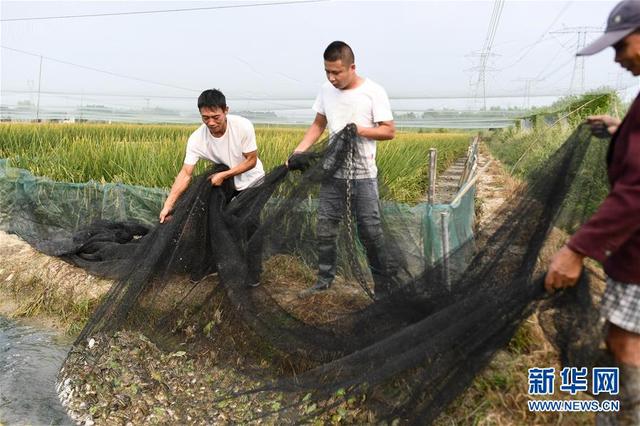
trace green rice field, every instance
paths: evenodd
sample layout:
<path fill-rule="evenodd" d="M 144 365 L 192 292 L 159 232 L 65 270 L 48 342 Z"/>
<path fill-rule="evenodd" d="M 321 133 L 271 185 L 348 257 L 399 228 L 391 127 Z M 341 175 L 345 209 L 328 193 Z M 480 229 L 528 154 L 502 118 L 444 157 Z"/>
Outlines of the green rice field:
<path fill-rule="evenodd" d="M 149 187 L 169 188 L 182 164 L 188 136 L 196 129 L 196 125 L 65 124 L 2 123 L 0 127 L 0 158 L 7 158 L 11 166 L 26 169 L 39 176 L 45 176 L 57 181 L 82 182 L 93 180 L 100 182 L 118 182 Z M 430 148 L 438 149 L 438 173 L 442 172 L 457 158 L 465 154 L 472 135 L 468 133 L 425 133 L 398 131 L 394 140 L 379 142 L 377 158 L 380 180 L 387 186 L 391 198 L 404 202 L 416 202 L 421 200 L 428 186 L 428 153 Z M 260 159 L 268 170 L 283 163 L 299 142 L 305 132 L 305 128 L 267 127 L 256 126 L 256 133 Z M 208 165 L 201 161 L 197 171 L 203 171 Z"/>

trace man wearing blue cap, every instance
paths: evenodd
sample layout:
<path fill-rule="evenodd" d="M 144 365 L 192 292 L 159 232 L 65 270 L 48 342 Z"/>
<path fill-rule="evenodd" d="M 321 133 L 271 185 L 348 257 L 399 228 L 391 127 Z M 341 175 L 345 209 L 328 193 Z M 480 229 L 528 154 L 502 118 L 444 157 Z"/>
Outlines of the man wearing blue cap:
<path fill-rule="evenodd" d="M 621 410 L 615 418 L 599 415 L 596 424 L 631 425 L 640 425 L 640 96 L 638 96 L 622 121 L 609 116 L 592 116 L 588 120 L 595 135 L 611 137 L 607 159 L 608 177 L 611 188 L 609 194 L 595 213 L 552 258 L 545 281 L 545 287 L 549 291 L 575 285 L 581 272 L 584 257 L 590 257 L 602 263 L 607 277 L 607 286 L 601 302 L 601 313 L 607 321 L 607 346 L 620 369 L 620 398 Z M 591 55 L 611 46 L 615 49 L 615 61 L 636 76 L 640 75 L 640 1 L 625 0 L 617 5 L 610 14 L 604 34 L 577 54 Z"/>

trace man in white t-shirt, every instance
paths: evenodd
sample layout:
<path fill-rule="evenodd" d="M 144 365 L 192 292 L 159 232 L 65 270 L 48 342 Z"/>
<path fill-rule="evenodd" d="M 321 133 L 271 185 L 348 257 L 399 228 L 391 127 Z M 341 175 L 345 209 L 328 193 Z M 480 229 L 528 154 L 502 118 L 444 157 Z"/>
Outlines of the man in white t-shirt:
<path fill-rule="evenodd" d="M 337 255 L 336 244 L 337 230 L 346 208 L 346 188 L 349 183 L 353 195 L 352 206 L 357 222 L 359 236 L 365 248 L 375 285 L 375 291 L 379 297 L 388 291 L 388 260 L 385 255 L 383 234 L 381 225 L 375 156 L 376 152 L 376 141 L 394 139 L 395 127 L 388 97 L 384 88 L 367 78 L 357 75 L 353 50 L 344 42 L 334 40 L 324 51 L 324 66 L 328 81 L 322 86 L 313 106 L 316 118 L 293 153 L 305 152 L 320 138 L 328 125 L 330 134 L 335 134 L 348 124 L 355 123 L 357 131 L 357 154 L 354 158 L 352 181 L 348 182 L 343 171 L 321 185 L 317 229 L 319 260 L 318 280 L 311 290 L 318 291 L 329 288 L 335 276 Z"/>
<path fill-rule="evenodd" d="M 209 178 L 213 186 L 220 186 L 226 179 L 232 179 L 237 193 L 257 183 L 265 176 L 263 166 L 258 156 L 255 132 L 252 123 L 246 118 L 228 113 L 229 109 L 224 94 L 215 88 L 203 91 L 198 100 L 198 107 L 203 123 L 188 139 L 184 163 L 182 168 L 175 179 L 169 194 L 159 215 L 160 223 L 164 223 L 170 216 L 176 202 L 188 187 L 193 175 L 196 163 L 200 159 L 208 160 L 218 165 L 226 165 L 228 170 L 212 174 Z M 256 287 L 259 283 L 259 271 L 251 272 L 251 265 L 247 284 Z M 249 236 L 253 233 L 248 231 Z"/>

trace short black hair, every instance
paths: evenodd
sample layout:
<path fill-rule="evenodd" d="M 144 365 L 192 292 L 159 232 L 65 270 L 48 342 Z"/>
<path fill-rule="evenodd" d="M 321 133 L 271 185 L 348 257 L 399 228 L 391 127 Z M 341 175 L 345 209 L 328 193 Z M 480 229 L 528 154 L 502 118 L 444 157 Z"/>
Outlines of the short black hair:
<path fill-rule="evenodd" d="M 215 108 L 219 108 L 223 110 L 227 108 L 225 95 L 220 90 L 216 89 L 207 89 L 201 93 L 198 99 L 197 105 L 199 110 L 204 107 Z"/>
<path fill-rule="evenodd" d="M 343 65 L 352 65 L 355 61 L 355 57 L 353 51 L 349 45 L 344 42 L 340 41 L 334 41 L 328 45 L 324 52 L 323 56 L 325 61 L 333 62 L 338 60 L 342 61 Z"/>

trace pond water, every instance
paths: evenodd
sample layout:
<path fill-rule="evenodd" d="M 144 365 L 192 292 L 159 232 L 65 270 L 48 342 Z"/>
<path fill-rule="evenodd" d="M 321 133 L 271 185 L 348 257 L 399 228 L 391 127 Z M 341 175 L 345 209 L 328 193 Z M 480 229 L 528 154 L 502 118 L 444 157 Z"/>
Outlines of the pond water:
<path fill-rule="evenodd" d="M 12 320 L 0 316 L 0 425 L 69 425 L 73 424 L 66 414 L 57 397 L 55 390 L 55 381 L 56 375 L 71 345 L 69 341 L 59 338 L 56 333 Z"/>

